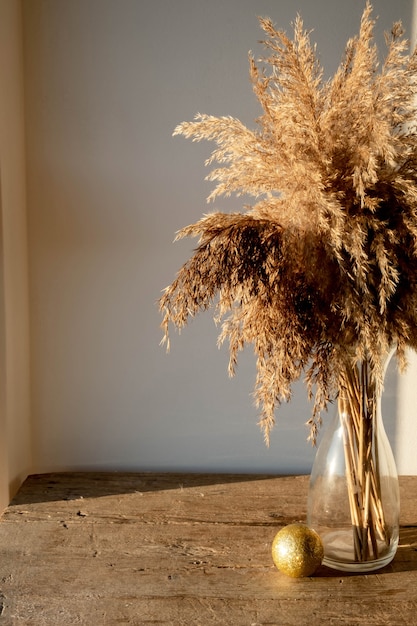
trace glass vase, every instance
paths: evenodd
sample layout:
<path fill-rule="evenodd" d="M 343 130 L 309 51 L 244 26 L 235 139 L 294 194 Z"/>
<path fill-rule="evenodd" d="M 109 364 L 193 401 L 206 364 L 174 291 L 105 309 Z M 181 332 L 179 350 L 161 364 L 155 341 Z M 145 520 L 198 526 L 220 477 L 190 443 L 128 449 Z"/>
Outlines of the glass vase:
<path fill-rule="evenodd" d="M 385 566 L 395 557 L 399 538 L 399 510 L 400 506 L 398 476 L 392 450 L 384 428 L 381 412 L 381 396 L 383 385 L 375 382 L 370 374 L 370 363 L 365 359 L 357 363 L 348 360 L 340 378 L 336 415 L 325 432 L 316 455 L 310 478 L 308 501 L 307 524 L 318 532 L 325 548 L 323 564 L 337 570 L 357 572 L 369 572 Z M 382 368 L 383 378 L 394 349 L 384 355 Z"/>

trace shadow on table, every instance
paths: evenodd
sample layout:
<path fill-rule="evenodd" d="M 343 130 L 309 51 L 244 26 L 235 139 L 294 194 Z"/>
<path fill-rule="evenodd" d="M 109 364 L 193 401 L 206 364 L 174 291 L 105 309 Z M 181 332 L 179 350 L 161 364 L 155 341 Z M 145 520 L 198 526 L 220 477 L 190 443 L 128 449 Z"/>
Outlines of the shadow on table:
<path fill-rule="evenodd" d="M 278 479 L 287 481 L 306 480 L 306 489 L 308 477 L 290 476 L 263 474 L 241 474 L 166 472 L 62 472 L 30 475 L 23 484 L 9 506 L 85 498 L 93 498 L 142 492 L 140 493 L 196 487 L 204 487 L 212 485 L 224 485 L 236 483 L 261 481 Z"/>
<path fill-rule="evenodd" d="M 400 540 L 398 550 L 396 556 L 390 566 L 394 572 L 409 571 L 417 571 L 417 523 L 415 524 L 408 524 L 400 528 Z"/>

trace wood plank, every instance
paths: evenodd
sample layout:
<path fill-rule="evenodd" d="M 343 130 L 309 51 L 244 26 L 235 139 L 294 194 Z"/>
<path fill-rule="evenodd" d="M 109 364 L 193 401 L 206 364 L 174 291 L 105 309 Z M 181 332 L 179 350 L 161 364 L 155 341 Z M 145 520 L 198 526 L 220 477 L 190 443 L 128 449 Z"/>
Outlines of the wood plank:
<path fill-rule="evenodd" d="M 272 563 L 270 548 L 275 532 L 288 523 L 305 520 L 308 477 L 108 473 L 88 474 L 66 473 L 30 476 L 2 517 L 0 525 L 0 598 L 2 624 L 64 625 L 69 624 L 105 625 L 110 624 L 240 624 L 244 625 L 273 624 L 287 625 L 318 624 L 414 624 L 417 604 L 417 477 L 401 477 L 402 517 L 400 548 L 394 562 L 374 575 L 343 575 L 323 567 L 312 578 L 293 580 L 280 573 Z"/>

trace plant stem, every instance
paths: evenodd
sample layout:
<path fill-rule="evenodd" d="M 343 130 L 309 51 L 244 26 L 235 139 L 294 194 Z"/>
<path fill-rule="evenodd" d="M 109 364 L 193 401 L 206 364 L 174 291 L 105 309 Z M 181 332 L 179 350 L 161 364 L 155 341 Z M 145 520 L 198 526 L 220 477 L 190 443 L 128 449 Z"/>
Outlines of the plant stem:
<path fill-rule="evenodd" d="M 377 414 L 376 384 L 370 379 L 367 361 L 365 360 L 358 365 L 348 364 L 339 381 L 340 388 L 338 402 L 343 428 L 344 445 L 349 502 L 354 543 L 355 559 L 361 562 L 378 558 L 379 551 L 377 537 L 386 542 L 388 538 L 381 500 L 381 490 L 378 478 L 378 455 L 372 451 L 376 449 L 374 439 L 377 435 L 375 431 Z"/>

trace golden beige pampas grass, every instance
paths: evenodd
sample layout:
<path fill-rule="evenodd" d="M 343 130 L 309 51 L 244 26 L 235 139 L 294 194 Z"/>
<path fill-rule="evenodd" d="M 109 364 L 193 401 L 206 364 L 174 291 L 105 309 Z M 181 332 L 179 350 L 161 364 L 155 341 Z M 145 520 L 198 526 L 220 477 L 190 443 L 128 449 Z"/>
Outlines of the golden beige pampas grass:
<path fill-rule="evenodd" d="M 177 237 L 199 237 L 198 247 L 159 300 L 166 343 L 170 322 L 179 329 L 200 311 L 213 307 L 215 318 L 221 322 L 220 343 L 228 341 L 230 352 L 229 373 L 234 374 L 238 354 L 247 343 L 253 345 L 257 366 L 255 397 L 261 412 L 261 423 L 267 440 L 278 404 L 290 400 L 293 382 L 303 376 L 312 401 L 311 436 L 314 441 L 322 411 L 337 395 L 340 377 L 346 367 L 346 358 L 369 360 L 374 381 L 381 381 L 381 353 L 396 341 L 398 358 L 403 364 L 405 347 L 417 348 L 417 213 L 416 52 L 410 53 L 399 22 L 386 37 L 386 55 L 379 66 L 373 31 L 372 8 L 368 1 L 362 16 L 359 34 L 347 43 L 344 58 L 333 78 L 325 82 L 316 53 L 300 17 L 296 18 L 292 40 L 268 19 L 261 18 L 266 56 L 257 63 L 250 54 L 250 78 L 263 112 L 252 131 L 235 118 L 197 115 L 194 121 L 181 123 L 174 132 L 196 141 L 215 141 L 208 178 L 216 184 L 208 200 L 233 194 L 254 197 L 253 204 L 240 213 L 211 212 L 179 232 Z"/>

